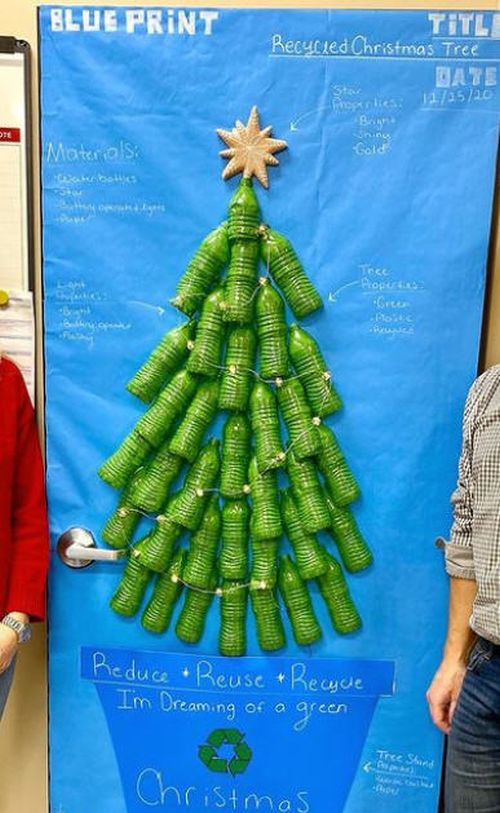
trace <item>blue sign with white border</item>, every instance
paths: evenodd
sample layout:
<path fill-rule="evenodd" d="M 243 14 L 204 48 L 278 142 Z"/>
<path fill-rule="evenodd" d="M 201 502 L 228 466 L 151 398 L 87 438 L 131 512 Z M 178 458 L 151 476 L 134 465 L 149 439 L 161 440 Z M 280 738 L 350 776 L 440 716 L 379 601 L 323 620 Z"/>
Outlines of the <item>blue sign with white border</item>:
<path fill-rule="evenodd" d="M 500 13 L 260 10 L 44 6 L 40 9 L 43 215 L 48 478 L 53 543 L 68 527 L 85 526 L 97 537 L 117 498 L 95 473 L 144 411 L 124 386 L 164 333 L 182 320 L 168 304 L 180 276 L 203 237 L 223 219 L 238 179 L 223 184 L 216 128 L 230 129 L 257 104 L 262 121 L 289 145 L 270 172 L 270 190 L 258 190 L 264 221 L 288 236 L 326 304 L 321 313 L 305 321 L 323 351 L 346 407 L 327 422 L 334 428 L 363 493 L 353 512 L 376 558 L 370 570 L 347 578 L 364 623 L 360 632 L 342 638 L 334 633 L 317 590 L 312 600 L 324 632 L 322 641 L 304 652 L 291 641 L 282 655 L 263 658 L 249 613 L 248 657 L 240 660 L 217 657 L 218 607 L 214 600 L 203 640 L 194 652 L 172 633 L 151 637 L 136 620 L 116 618 L 107 606 L 123 568 L 106 562 L 75 573 L 53 556 L 50 596 L 51 805 L 56 813 L 142 813 L 152 807 L 167 811 L 248 810 L 324 813 L 437 809 L 442 740 L 428 718 L 424 693 L 439 659 L 445 619 L 446 581 L 433 538 L 448 531 L 464 398 L 477 369 L 498 132 L 498 78 Z"/>

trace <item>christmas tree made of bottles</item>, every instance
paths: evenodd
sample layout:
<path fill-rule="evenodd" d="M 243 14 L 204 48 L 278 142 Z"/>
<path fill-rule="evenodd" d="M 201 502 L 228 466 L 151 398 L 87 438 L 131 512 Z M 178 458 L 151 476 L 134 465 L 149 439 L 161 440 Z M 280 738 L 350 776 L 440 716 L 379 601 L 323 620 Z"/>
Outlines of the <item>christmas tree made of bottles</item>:
<path fill-rule="evenodd" d="M 227 219 L 204 239 L 180 280 L 172 304 L 189 318 L 185 323 L 167 333 L 129 383 L 128 390 L 150 406 L 99 472 L 102 479 L 121 492 L 119 505 L 102 530 L 102 539 L 113 548 L 127 549 L 127 564 L 110 606 L 120 615 L 133 616 L 140 611 L 150 579 L 156 580 L 140 622 L 151 633 L 165 633 L 182 592 L 185 598 L 174 629 L 179 639 L 192 645 L 200 642 L 209 608 L 215 598 L 220 604 L 219 652 L 229 657 L 246 653 L 247 606 L 250 598 L 260 648 L 272 652 L 286 646 L 281 600 L 297 645 L 311 645 L 323 636 L 307 587 L 314 581 L 327 607 L 335 631 L 345 634 L 357 630 L 361 624 L 338 559 L 318 540 L 316 533 L 327 530 L 333 539 L 345 569 L 352 573 L 368 567 L 373 560 L 349 506 L 359 495 L 359 487 L 325 418 L 341 408 L 341 401 L 316 341 L 296 323 L 287 326 L 284 298 L 297 321 L 321 309 L 322 301 L 287 239 L 261 222 L 259 205 L 252 183 L 252 176 L 268 187 L 267 166 L 279 164 L 275 156 L 287 143 L 271 137 L 271 126 L 261 130 L 258 111 L 253 108 L 246 126 L 238 121 L 232 131 L 217 130 L 227 147 L 220 154 L 229 159 L 222 178 L 242 173 L 242 179 L 230 202 Z M 133 539 L 137 524 L 144 513 L 153 520 L 152 530 L 138 542 Z M 226 415 L 221 440 L 206 437 L 219 410 Z M 291 554 L 280 554 L 286 536 Z"/>

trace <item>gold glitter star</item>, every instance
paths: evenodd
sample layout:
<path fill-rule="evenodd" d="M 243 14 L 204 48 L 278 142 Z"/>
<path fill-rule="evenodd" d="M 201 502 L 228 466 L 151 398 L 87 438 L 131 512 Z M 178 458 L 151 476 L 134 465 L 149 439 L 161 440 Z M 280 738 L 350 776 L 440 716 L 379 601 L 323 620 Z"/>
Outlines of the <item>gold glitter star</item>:
<path fill-rule="evenodd" d="M 266 189 L 269 185 L 267 165 L 277 166 L 280 162 L 275 158 L 274 153 L 284 150 L 288 142 L 270 137 L 272 130 L 270 125 L 261 130 L 258 110 L 255 105 L 251 110 L 246 127 L 239 119 L 231 131 L 217 129 L 217 133 L 229 148 L 221 151 L 220 156 L 230 159 L 222 174 L 223 179 L 228 179 L 241 172 L 245 178 L 256 177 Z"/>

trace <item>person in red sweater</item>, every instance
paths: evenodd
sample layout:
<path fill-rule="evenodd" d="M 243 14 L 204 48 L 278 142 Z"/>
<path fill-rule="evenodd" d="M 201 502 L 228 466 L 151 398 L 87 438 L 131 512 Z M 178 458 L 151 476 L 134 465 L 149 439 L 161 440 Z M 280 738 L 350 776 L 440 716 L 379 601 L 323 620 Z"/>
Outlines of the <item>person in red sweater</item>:
<path fill-rule="evenodd" d="M 0 355 L 0 718 L 3 712 L 12 680 L 16 654 L 19 645 L 29 640 L 31 636 L 30 621 L 44 620 L 46 607 L 45 590 L 48 566 L 48 529 L 43 466 L 34 413 L 22 376 L 15 364 Z"/>

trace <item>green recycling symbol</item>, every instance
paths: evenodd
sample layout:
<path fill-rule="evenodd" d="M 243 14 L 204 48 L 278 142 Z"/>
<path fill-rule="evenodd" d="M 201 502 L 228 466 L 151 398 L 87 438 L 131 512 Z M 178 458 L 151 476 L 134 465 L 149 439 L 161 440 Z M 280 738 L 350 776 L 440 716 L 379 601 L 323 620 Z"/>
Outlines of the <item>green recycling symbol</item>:
<path fill-rule="evenodd" d="M 245 772 L 252 758 L 252 751 L 244 739 L 244 735 L 238 729 L 230 728 L 228 729 L 216 729 L 209 735 L 205 744 L 199 746 L 198 753 L 200 759 L 210 771 L 218 773 L 228 773 L 234 776 Z M 230 758 L 219 755 L 219 749 L 228 745 L 233 747 L 233 754 Z"/>

